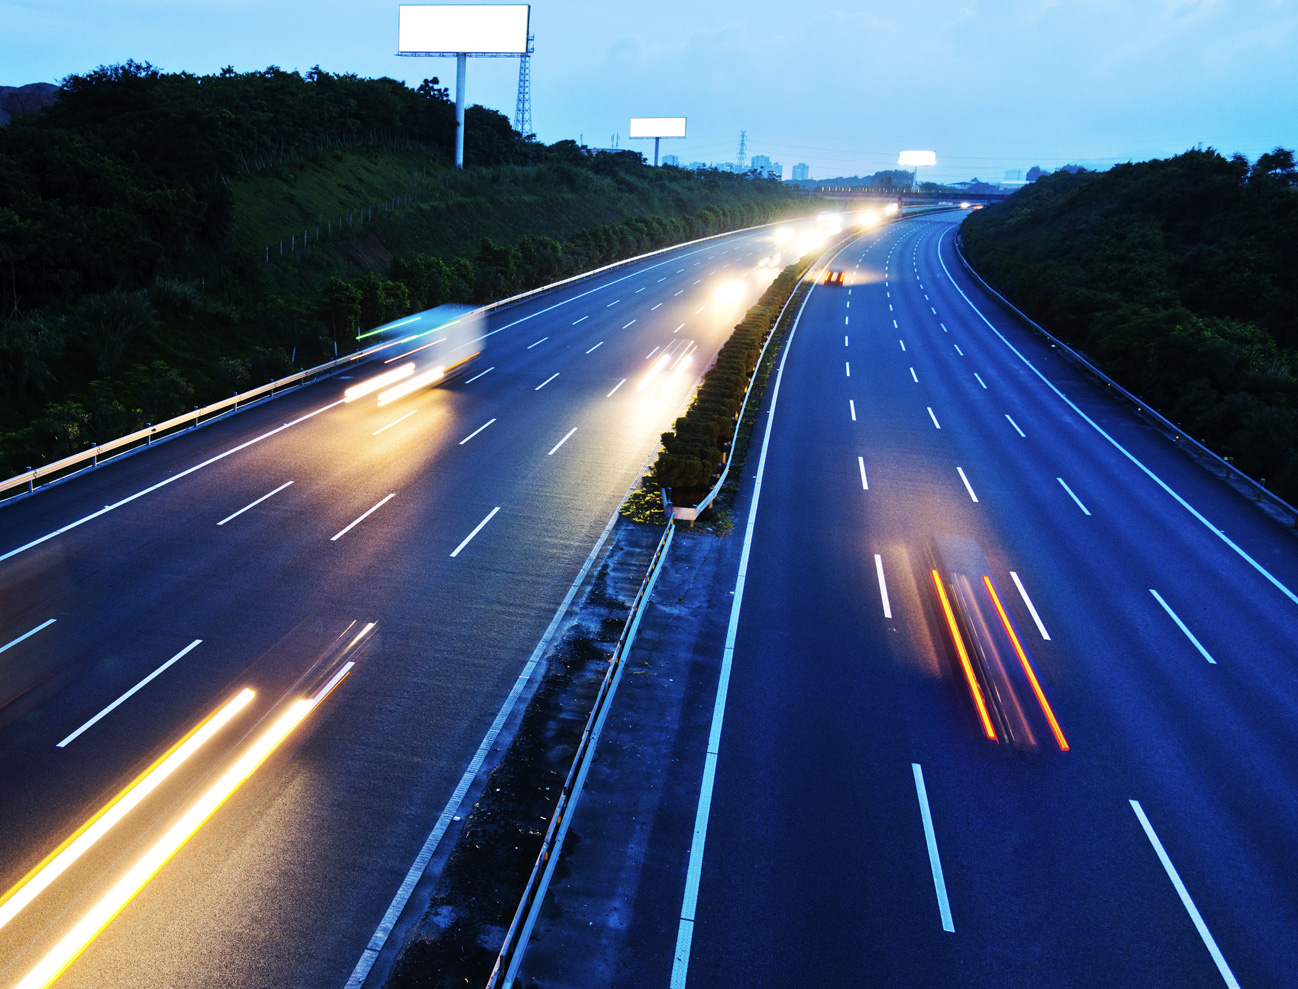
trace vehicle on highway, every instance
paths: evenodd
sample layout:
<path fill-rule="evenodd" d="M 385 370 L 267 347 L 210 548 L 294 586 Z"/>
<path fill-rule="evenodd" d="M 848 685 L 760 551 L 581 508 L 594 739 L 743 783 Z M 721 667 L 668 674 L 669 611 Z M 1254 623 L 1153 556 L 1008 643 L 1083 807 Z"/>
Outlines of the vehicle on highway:
<path fill-rule="evenodd" d="M 844 271 L 840 268 L 826 269 L 824 280 L 824 284 L 829 285 L 831 284 L 844 285 Z"/>

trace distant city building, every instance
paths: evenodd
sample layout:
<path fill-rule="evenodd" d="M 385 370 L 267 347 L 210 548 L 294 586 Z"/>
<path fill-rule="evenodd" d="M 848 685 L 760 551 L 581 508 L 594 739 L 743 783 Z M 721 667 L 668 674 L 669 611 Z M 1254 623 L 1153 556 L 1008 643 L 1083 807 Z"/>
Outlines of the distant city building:
<path fill-rule="evenodd" d="M 792 180 L 797 181 L 804 181 L 809 180 L 809 166 L 805 163 L 798 163 L 792 167 Z"/>
<path fill-rule="evenodd" d="M 764 175 L 771 167 L 771 159 L 765 155 L 753 155 L 750 164 L 750 169 L 757 171 Z"/>
<path fill-rule="evenodd" d="M 718 171 L 733 173 L 735 170 L 735 164 L 732 162 L 722 162 L 724 163 L 719 163 L 714 166 Z"/>
<path fill-rule="evenodd" d="M 679 156 L 672 154 L 662 156 L 661 163 L 666 166 L 679 167 Z"/>
<path fill-rule="evenodd" d="M 1024 171 L 1021 169 L 1010 169 L 1005 171 L 1004 176 L 1004 180 L 1009 181 L 1019 182 L 1024 180 Z"/>
<path fill-rule="evenodd" d="M 694 161 L 689 164 L 688 168 L 695 171 L 708 168 L 708 164 L 700 161 Z"/>

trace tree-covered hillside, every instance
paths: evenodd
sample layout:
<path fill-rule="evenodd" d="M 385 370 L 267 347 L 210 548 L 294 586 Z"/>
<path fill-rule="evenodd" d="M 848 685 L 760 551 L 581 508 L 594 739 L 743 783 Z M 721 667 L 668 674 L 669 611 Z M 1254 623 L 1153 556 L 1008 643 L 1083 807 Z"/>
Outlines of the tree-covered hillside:
<path fill-rule="evenodd" d="M 1298 500 L 1298 171 L 1291 151 L 1278 149 L 1251 163 L 1241 156 L 1226 158 L 1214 151 L 1191 151 L 1173 158 L 1119 166 L 1103 173 L 1062 172 L 1041 178 L 1002 202 L 970 216 L 961 229 L 968 256 L 980 273 L 1040 323 L 1085 353 L 1120 383 L 1254 477 L 1263 479 L 1290 501 Z"/>

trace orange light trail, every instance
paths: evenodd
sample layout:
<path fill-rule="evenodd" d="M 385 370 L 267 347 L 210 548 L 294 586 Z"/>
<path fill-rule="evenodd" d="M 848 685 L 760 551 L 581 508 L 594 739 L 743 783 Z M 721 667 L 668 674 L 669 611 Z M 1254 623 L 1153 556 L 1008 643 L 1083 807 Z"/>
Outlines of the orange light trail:
<path fill-rule="evenodd" d="M 971 662 L 961 636 L 950 604 L 938 571 L 934 569 L 931 572 L 947 623 L 958 653 L 963 671 L 974 699 L 986 738 L 993 740 L 997 738 L 987 707 L 975 677 Z"/>
<path fill-rule="evenodd" d="M 384 388 L 394 383 L 410 377 L 415 373 L 415 362 L 411 362 L 347 388 L 344 392 L 344 401 L 350 402 Z"/>
<path fill-rule="evenodd" d="M 1069 751 L 1069 746 L 1039 683 L 1038 679 L 1021 645 L 1020 641 L 996 592 L 989 576 L 984 575 L 983 580 L 1031 685 L 1034 693 L 1049 723 L 1061 751 Z"/>

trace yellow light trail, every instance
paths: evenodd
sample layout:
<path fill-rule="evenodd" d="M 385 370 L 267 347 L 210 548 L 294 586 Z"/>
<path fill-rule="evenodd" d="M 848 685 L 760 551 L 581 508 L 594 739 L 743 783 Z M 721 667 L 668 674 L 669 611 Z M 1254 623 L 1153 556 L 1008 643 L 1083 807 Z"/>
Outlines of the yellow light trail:
<path fill-rule="evenodd" d="M 386 387 L 413 375 L 415 371 L 415 363 L 411 362 L 347 388 L 344 392 L 344 401 L 350 402 Z"/>
<path fill-rule="evenodd" d="M 964 674 L 976 704 L 984 732 L 987 738 L 993 740 L 997 738 L 989 713 L 973 671 L 972 664 L 966 649 L 938 571 L 933 569 L 931 573 L 938 594 L 945 618 L 953 638 Z"/>
<path fill-rule="evenodd" d="M 253 699 L 254 692 L 246 688 L 228 702 L 200 722 L 31 870 L 0 899 L 0 929 L 4 926 L 41 893 L 224 726 Z"/>
<path fill-rule="evenodd" d="M 1069 746 L 1040 685 L 1037 677 L 1021 645 L 1020 641 L 996 592 L 989 576 L 984 575 L 984 582 L 1039 703 L 1050 725 L 1058 745 L 1062 751 L 1068 751 Z"/>
<path fill-rule="evenodd" d="M 382 407 L 388 404 L 442 378 L 445 372 L 445 368 L 437 367 L 413 377 L 408 377 L 398 384 L 381 392 L 378 397 L 378 406 Z"/>

